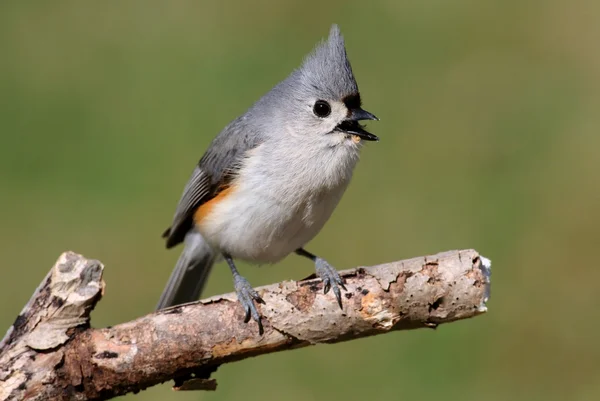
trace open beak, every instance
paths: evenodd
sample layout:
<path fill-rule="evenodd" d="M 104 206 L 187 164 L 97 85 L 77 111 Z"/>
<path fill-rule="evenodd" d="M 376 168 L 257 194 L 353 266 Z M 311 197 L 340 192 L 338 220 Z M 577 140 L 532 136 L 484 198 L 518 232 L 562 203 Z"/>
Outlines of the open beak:
<path fill-rule="evenodd" d="M 359 121 L 366 120 L 379 120 L 376 116 L 367 111 L 360 108 L 356 108 L 351 110 L 349 117 L 338 125 L 338 129 L 343 132 L 350 134 L 355 135 L 366 141 L 379 141 L 379 138 L 375 135 L 370 133 L 363 128 L 359 123 Z"/>

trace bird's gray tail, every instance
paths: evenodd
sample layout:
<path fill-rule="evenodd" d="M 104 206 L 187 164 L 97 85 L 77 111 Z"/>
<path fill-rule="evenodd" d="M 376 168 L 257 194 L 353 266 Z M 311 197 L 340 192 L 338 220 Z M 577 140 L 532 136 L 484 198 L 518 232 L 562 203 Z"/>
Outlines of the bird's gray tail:
<path fill-rule="evenodd" d="M 161 296 L 156 308 L 158 310 L 172 306 L 195 301 L 199 298 L 202 291 L 207 280 L 212 267 L 216 260 L 217 255 L 214 251 L 197 230 L 191 229 L 186 235 L 184 241 L 184 248 L 178 260 L 166 286 Z"/>

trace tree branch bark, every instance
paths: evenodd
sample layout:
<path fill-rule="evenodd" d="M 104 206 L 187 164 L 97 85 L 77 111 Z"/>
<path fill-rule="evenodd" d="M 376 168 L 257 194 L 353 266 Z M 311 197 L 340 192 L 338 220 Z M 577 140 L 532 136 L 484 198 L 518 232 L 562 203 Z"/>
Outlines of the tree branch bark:
<path fill-rule="evenodd" d="M 103 400 L 130 392 L 135 392 L 171 379 L 175 380 L 175 389 L 216 389 L 216 382 L 209 376 L 219 365 L 253 356 L 321 343 L 333 343 L 392 331 L 428 327 L 476 316 L 485 312 L 490 288 L 490 263 L 473 250 L 461 250 L 341 272 L 346 284 L 344 307 L 341 311 L 332 293 L 324 294 L 321 281 L 313 277 L 299 282 L 288 281 L 256 289 L 267 304 L 260 305 L 265 333 L 259 337 L 256 323 L 243 323 L 243 312 L 233 293 L 159 311 L 117 326 L 97 329 L 91 328 L 89 314 L 103 294 L 102 264 L 71 252 L 63 254 L 38 288 L 0 344 L 0 400 Z"/>

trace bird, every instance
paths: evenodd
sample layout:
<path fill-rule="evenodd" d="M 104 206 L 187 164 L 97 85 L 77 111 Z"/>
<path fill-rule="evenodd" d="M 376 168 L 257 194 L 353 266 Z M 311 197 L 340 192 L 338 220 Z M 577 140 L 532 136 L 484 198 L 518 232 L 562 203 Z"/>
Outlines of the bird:
<path fill-rule="evenodd" d="M 332 289 L 340 309 L 342 305 L 341 289 L 347 291 L 338 271 L 324 259 L 305 249 L 306 244 L 313 239 L 327 222 L 348 186 L 365 141 L 380 141 L 377 136 L 367 131 L 361 121 L 378 119 L 375 115 L 363 109 L 360 93 L 347 55 L 344 39 L 337 25 L 333 23 L 327 39 L 321 41 L 294 71 L 253 104 L 246 112 L 229 123 L 213 140 L 193 170 L 180 198 L 171 225 L 163 234 L 168 249 L 184 242 L 184 247 L 157 305 L 157 310 L 198 300 L 213 265 L 224 258 L 232 273 L 235 292 L 245 314 L 243 322 L 256 321 L 261 335 L 264 331 L 257 305 L 266 303 L 247 280 L 239 273 L 234 260 L 241 260 L 256 264 L 274 264 L 293 253 L 312 260 L 317 276 L 322 280 L 325 295 Z"/>

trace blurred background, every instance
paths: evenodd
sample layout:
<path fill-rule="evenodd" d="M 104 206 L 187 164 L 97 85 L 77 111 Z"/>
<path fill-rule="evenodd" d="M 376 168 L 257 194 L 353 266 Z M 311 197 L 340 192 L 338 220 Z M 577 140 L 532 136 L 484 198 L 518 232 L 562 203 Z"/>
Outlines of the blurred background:
<path fill-rule="evenodd" d="M 92 315 L 94 327 L 118 324 L 152 311 L 181 248 L 167 251 L 159 235 L 167 227 L 187 177 L 213 136 L 295 68 L 334 22 L 340 24 L 366 108 L 382 118 L 368 127 L 382 139 L 366 146 L 351 186 L 329 223 L 309 247 L 340 269 L 380 263 L 453 249 L 474 248 L 493 261 L 493 288 L 488 315 L 427 331 L 401 332 L 340 344 L 319 346 L 255 358 L 221 367 L 216 374 L 220 386 L 215 393 L 173 393 L 170 382 L 126 398 L 134 400 L 331 400 L 394 399 L 417 400 L 600 400 L 600 336 L 597 250 L 600 243 L 600 112 L 600 2 L 576 1 L 312 1 L 140 2 L 1 2 L 0 7 L 0 330 L 7 329 L 61 252 L 70 249 L 105 262 L 106 295 Z M 314 266 L 293 255 L 278 265 L 258 268 L 242 263 L 239 268 L 254 286 L 311 275 Z M 224 265 L 216 266 L 205 296 L 232 291 L 231 275 Z"/>

